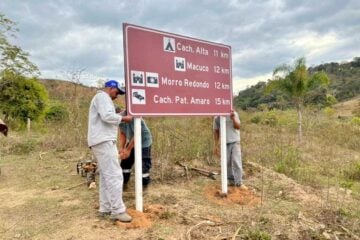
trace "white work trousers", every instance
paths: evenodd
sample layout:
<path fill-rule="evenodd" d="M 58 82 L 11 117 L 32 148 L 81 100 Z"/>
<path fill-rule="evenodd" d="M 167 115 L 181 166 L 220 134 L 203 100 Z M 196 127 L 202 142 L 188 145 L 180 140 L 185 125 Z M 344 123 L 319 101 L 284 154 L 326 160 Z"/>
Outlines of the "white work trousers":
<path fill-rule="evenodd" d="M 122 198 L 123 181 L 123 177 L 122 170 L 119 163 L 118 158 L 118 152 L 116 142 L 111 141 L 107 141 L 96 145 L 91 147 L 92 151 L 96 158 L 98 163 L 98 168 L 100 177 L 99 178 L 100 183 L 99 184 L 99 212 L 111 212 L 112 215 L 117 214 L 125 212 L 126 208 Z"/>

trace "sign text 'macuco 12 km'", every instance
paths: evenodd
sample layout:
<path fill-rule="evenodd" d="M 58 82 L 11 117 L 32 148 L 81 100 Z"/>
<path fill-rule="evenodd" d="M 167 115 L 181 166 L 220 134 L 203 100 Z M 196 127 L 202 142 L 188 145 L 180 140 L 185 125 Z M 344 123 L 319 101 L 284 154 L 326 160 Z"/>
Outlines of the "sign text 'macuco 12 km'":
<path fill-rule="evenodd" d="M 228 115 L 232 107 L 232 79 L 231 46 L 206 41 L 146 28 L 129 24 L 123 24 L 124 39 L 125 79 L 127 91 L 126 97 L 128 113 L 134 116 L 209 115 Z"/>

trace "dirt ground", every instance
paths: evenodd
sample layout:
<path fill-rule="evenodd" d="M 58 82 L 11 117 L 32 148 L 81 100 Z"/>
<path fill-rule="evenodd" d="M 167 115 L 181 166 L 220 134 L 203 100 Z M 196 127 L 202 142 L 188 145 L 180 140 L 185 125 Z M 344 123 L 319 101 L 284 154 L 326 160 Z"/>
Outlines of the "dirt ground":
<path fill-rule="evenodd" d="M 251 207 L 256 205 L 260 203 L 260 199 L 253 191 L 249 190 L 243 190 L 237 187 L 230 187 L 229 186 L 227 195 L 224 195 L 221 191 L 221 187 L 217 185 L 210 185 L 205 188 L 205 189 L 204 193 L 208 200 L 217 204 L 222 205 L 232 205 L 237 204 Z"/>
<path fill-rule="evenodd" d="M 66 151 L 42 153 L 36 152 L 23 155 L 3 155 L 0 160 L 1 173 L 0 178 L 0 239 L 64 239 L 68 240 L 83 239 L 89 240 L 94 239 L 218 239 L 356 239 L 360 235 L 359 220 L 339 211 L 337 206 L 342 205 L 357 212 L 359 200 L 354 198 L 351 194 L 340 189 L 316 189 L 301 185 L 287 177 L 252 163 L 245 163 L 247 192 L 231 186 L 227 197 L 222 197 L 220 193 L 220 181 L 193 174 L 189 179 L 179 176 L 162 181 L 154 177 L 154 181 L 144 195 L 144 213 L 135 211 L 133 183 L 123 196 L 130 215 L 135 218 L 131 224 L 113 223 L 107 220 L 97 218 L 98 189 L 89 190 L 85 185 L 80 185 L 85 179 L 76 174 L 75 167 L 82 152 L 75 149 Z M 184 170 L 180 167 L 175 170 L 180 173 Z"/>

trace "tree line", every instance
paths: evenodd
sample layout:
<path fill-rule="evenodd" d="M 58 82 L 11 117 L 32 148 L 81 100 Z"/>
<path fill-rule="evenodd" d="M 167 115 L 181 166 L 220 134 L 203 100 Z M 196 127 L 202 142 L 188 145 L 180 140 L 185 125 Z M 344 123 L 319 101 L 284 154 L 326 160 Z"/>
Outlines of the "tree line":
<path fill-rule="evenodd" d="M 352 61 L 339 63 L 336 62 L 326 63 L 316 66 L 307 67 L 307 74 L 311 76 L 321 72 L 327 75 L 330 81 L 326 86 L 322 85 L 315 88 L 310 89 L 304 97 L 304 104 L 316 106 L 320 108 L 330 106 L 339 101 L 343 101 L 354 97 L 360 94 L 360 57 L 355 57 Z M 264 105 L 271 109 L 273 108 L 282 109 L 291 108 L 295 107 L 288 95 L 278 89 L 274 89 L 270 92 L 266 90 L 268 83 L 274 79 L 269 79 L 266 81 L 262 81 L 238 93 L 238 95 L 234 97 L 234 102 L 237 107 L 245 110 L 253 108 L 258 108 Z"/>

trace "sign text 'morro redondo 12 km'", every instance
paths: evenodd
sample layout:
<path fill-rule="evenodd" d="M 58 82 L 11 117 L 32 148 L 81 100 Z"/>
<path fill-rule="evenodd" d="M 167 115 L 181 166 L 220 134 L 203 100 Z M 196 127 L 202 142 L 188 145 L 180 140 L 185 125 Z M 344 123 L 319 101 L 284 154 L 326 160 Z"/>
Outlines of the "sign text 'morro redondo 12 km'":
<path fill-rule="evenodd" d="M 232 108 L 232 76 L 231 47 L 226 45 L 211 42 L 160 31 L 129 24 L 123 24 L 124 46 L 125 78 L 127 93 L 126 97 L 128 113 L 134 116 L 171 116 L 208 115 L 208 116 L 229 114 Z"/>

